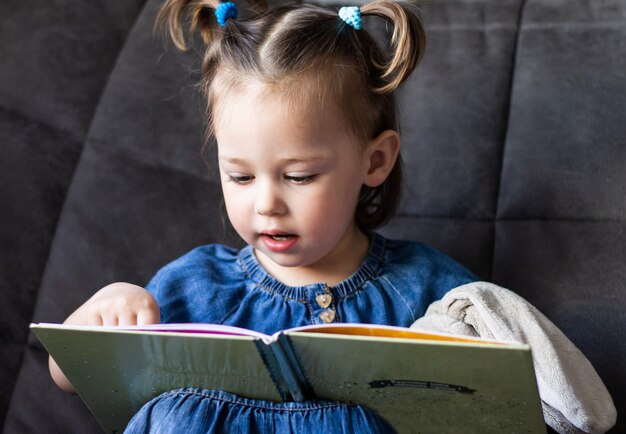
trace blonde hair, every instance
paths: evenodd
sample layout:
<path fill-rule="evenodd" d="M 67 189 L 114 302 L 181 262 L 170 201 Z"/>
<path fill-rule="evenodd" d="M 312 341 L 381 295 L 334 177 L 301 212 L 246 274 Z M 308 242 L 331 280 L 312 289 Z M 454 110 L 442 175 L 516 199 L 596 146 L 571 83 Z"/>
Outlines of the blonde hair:
<path fill-rule="evenodd" d="M 220 2 L 216 0 L 166 0 L 157 17 L 157 24 L 165 27 L 177 47 L 183 50 L 187 48 L 183 27 L 183 18 L 187 12 L 191 18 L 189 33 L 199 31 L 206 47 L 202 65 L 201 88 L 206 97 L 209 133 L 214 131 L 215 109 L 227 99 L 222 97 L 252 78 L 277 88 L 294 104 L 305 98 L 314 98 L 319 104 L 329 100 L 338 107 L 348 127 L 361 138 L 369 140 L 388 129 L 398 130 L 395 102 L 393 91 L 405 81 L 422 59 L 425 46 L 425 35 L 421 22 L 410 4 L 387 0 L 377 0 L 359 7 L 362 17 L 373 16 L 381 18 L 393 25 L 389 56 L 385 57 L 366 29 L 356 30 L 342 20 L 334 8 L 303 4 L 286 5 L 268 9 L 265 1 L 249 2 L 257 13 L 247 19 L 228 19 L 222 28 L 217 22 L 214 12 Z M 382 225 L 393 215 L 399 201 L 402 178 L 402 164 L 400 156 L 386 182 L 376 188 L 362 187 L 355 217 L 357 225 L 366 232 Z"/>

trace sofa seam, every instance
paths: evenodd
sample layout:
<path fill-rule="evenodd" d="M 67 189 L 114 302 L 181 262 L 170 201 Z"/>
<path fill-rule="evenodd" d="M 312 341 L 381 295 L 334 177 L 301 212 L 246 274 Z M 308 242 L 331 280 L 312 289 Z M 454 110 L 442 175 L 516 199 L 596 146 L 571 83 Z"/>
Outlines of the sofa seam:
<path fill-rule="evenodd" d="M 120 157 L 137 164 L 153 168 L 162 168 L 206 182 L 214 182 L 219 181 L 210 176 L 211 172 L 207 169 L 208 175 L 204 175 L 196 171 L 187 169 L 181 165 L 169 164 L 162 159 L 155 157 L 149 153 L 134 149 L 118 149 L 114 146 L 107 146 L 106 141 L 100 138 L 90 137 L 85 145 L 85 149 L 90 148 L 95 151 L 110 157 Z M 202 158 L 201 153 L 199 158 Z"/>
<path fill-rule="evenodd" d="M 507 222 L 560 222 L 583 223 L 626 223 L 626 218 L 575 218 L 559 216 L 551 217 L 522 217 L 504 217 L 482 218 L 472 218 L 460 215 L 458 216 L 407 214 L 396 214 L 394 218 L 414 219 L 433 220 L 437 220 L 462 221 L 472 223 L 484 223 Z"/>
<path fill-rule="evenodd" d="M 526 4 L 526 0 L 520 0 L 517 21 L 517 29 L 513 46 L 510 80 L 508 98 L 508 105 L 505 119 L 502 144 L 500 155 L 500 165 L 495 194 L 495 201 L 492 238 L 491 260 L 490 275 L 489 273 L 490 280 L 493 280 L 496 254 L 497 234 L 497 223 L 499 219 L 500 205 L 500 200 L 503 177 L 506 149 L 506 145 L 508 140 L 512 106 L 513 94 L 513 90 L 515 82 L 515 77 L 518 65 L 519 48 L 521 41 L 522 26 L 525 8 Z"/>
<path fill-rule="evenodd" d="M 43 128 L 51 130 L 60 135 L 66 135 L 70 137 L 72 141 L 79 143 L 85 141 L 86 135 L 81 135 L 70 129 L 64 128 L 60 128 L 57 126 L 42 120 L 36 117 L 30 116 L 20 110 L 17 110 L 9 107 L 0 102 L 0 111 L 4 112 L 10 116 L 16 117 L 23 121 L 31 123 Z"/>

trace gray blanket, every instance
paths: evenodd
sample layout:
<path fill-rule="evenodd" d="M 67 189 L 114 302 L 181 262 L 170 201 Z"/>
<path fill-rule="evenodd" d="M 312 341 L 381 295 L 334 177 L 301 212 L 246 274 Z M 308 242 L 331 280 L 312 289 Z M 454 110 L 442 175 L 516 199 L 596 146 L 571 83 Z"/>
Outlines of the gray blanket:
<path fill-rule="evenodd" d="M 412 328 L 530 344 L 544 416 L 545 422 L 559 433 L 605 433 L 616 423 L 617 414 L 612 398 L 591 363 L 555 325 L 526 300 L 511 291 L 488 282 L 473 282 L 450 290 L 442 299 L 431 304 L 425 315 L 413 324 Z"/>

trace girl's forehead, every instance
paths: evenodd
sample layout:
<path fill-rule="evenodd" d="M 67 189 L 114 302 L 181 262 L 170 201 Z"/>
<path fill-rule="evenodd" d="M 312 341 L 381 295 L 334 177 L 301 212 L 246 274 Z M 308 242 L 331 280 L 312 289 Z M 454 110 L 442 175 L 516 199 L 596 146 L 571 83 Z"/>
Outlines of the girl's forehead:
<path fill-rule="evenodd" d="M 283 80 L 278 83 L 266 82 L 255 77 L 227 77 L 214 81 L 213 118 L 212 128 L 216 138 L 220 157 L 225 156 L 238 159 L 247 158 L 264 153 L 263 158 L 271 156 L 284 159 L 310 159 L 349 154 L 353 156 L 360 155 L 367 144 L 367 140 L 356 134 L 345 116 L 345 108 L 341 106 L 331 91 L 322 89 L 310 81 Z"/>
<path fill-rule="evenodd" d="M 309 90 L 304 86 L 297 90 L 295 85 L 289 86 L 280 86 L 261 82 L 257 80 L 252 80 L 237 86 L 220 92 L 213 107 L 214 125 L 217 135 L 220 129 L 237 130 L 251 126 L 262 126 L 263 122 L 273 123 L 276 129 L 287 130 L 294 134 L 309 134 L 330 129 L 338 132 L 342 130 L 345 124 L 342 111 L 334 99 Z"/>
<path fill-rule="evenodd" d="M 242 162 L 254 160 L 291 162 L 306 161 L 323 161 L 360 151 L 364 148 L 359 138 L 343 123 L 338 109 L 329 104 L 324 105 L 306 100 L 294 101 L 290 97 L 263 86 L 250 86 L 239 92 L 233 92 L 221 101 L 215 121 L 214 130 L 217 141 L 220 160 L 230 162 Z"/>

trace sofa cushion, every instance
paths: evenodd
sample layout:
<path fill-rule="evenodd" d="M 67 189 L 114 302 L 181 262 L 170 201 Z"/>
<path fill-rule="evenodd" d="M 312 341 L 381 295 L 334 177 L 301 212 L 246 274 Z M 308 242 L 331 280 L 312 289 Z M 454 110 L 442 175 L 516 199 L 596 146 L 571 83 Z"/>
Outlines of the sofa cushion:
<path fill-rule="evenodd" d="M 626 410 L 625 345 L 620 339 L 625 324 L 623 296 L 626 258 L 625 140 L 626 100 L 625 60 L 626 4 L 619 0 L 504 0 L 482 1 L 447 0 L 421 3 L 428 39 L 426 58 L 415 75 L 400 89 L 399 98 L 406 185 L 400 212 L 382 231 L 389 236 L 422 240 L 452 255 L 482 277 L 519 293 L 544 312 L 589 357 L 613 395 L 620 414 Z M 62 164 L 63 170 L 32 175 L 33 194 L 22 197 L 33 202 L 53 219 L 17 222 L 19 213 L 4 223 L 23 230 L 44 228 L 48 238 L 39 248 L 34 237 L 26 246 L 4 225 L 3 237 L 22 249 L 20 257 L 36 251 L 31 263 L 20 264 L 20 271 L 32 267 L 46 274 L 25 284 L 6 267 L 19 291 L 6 289 L 12 307 L 0 308 L 10 323 L 0 345 L 7 394 L 13 392 L 5 426 L 5 432 L 79 432 L 95 430 L 96 424 L 77 397 L 62 394 L 47 376 L 46 354 L 32 336 L 26 343 L 26 326 L 36 297 L 34 322 L 59 322 L 102 286 L 117 280 L 143 285 L 159 267 L 197 245 L 212 242 L 242 245 L 225 219 L 211 142 L 206 165 L 200 157 L 204 131 L 202 98 L 194 86 L 199 77 L 200 59 L 194 51 L 180 53 L 152 35 L 153 18 L 160 1 L 147 1 L 120 53 L 122 34 L 111 30 L 117 42 L 107 49 L 116 66 L 99 82 L 109 81 L 101 96 L 93 99 L 91 126 L 67 131 L 38 126 L 38 108 L 30 119 L 0 110 L 0 116 L 17 148 L 24 141 L 35 147 L 41 140 L 72 162 Z M 85 125 L 60 114 L 61 125 Z M 36 151 L 19 163 L 34 167 Z M 124 11 L 123 23 L 134 20 L 132 7 Z M 11 179 L 27 176 L 14 167 Z M 69 107 L 67 117 L 85 115 Z M 16 200 L 0 189 L 0 199 Z M 19 92 L 5 91 L 16 102 Z M 614 432 L 626 429 L 621 419 Z M 47 256 L 53 230 L 55 239 Z"/>
<path fill-rule="evenodd" d="M 94 113 L 106 82 L 127 34 L 142 6 L 142 0 L 118 2 L 55 0 L 44 2 L 8 1 L 0 2 L 0 141 L 2 145 L 0 195 L 0 285 L 4 300 L 0 305 L 0 424 L 2 426 L 23 357 L 30 323 L 61 210 Z"/>

